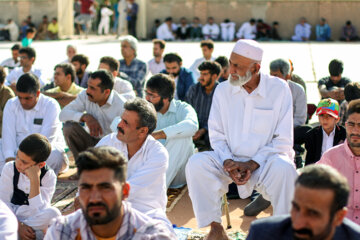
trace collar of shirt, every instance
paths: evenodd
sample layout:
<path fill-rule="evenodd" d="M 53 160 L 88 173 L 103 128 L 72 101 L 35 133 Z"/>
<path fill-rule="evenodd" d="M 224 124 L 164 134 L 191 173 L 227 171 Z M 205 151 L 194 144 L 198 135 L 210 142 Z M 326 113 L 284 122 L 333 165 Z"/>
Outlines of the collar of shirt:
<path fill-rule="evenodd" d="M 39 103 L 43 98 L 42 94 L 40 92 L 39 98 L 34 108 L 29 110 L 39 111 L 40 109 L 40 104 Z"/>
<path fill-rule="evenodd" d="M 256 94 L 264 98 L 266 98 L 266 81 L 270 79 L 265 79 L 270 77 L 262 73 L 260 73 L 260 80 L 259 84 L 253 92 L 248 95 L 252 95 L 256 95 Z M 232 93 L 235 94 L 239 92 L 244 92 L 244 90 L 247 94 L 247 91 L 241 86 L 242 87 L 236 86 L 232 86 L 229 81 L 229 83 L 232 89 Z"/>
<path fill-rule="evenodd" d="M 355 158 L 355 160 L 360 160 L 360 156 L 355 156 L 350 147 L 349 148 L 349 144 L 346 138 L 344 144 L 345 151 L 348 157 L 351 158 Z"/>
<path fill-rule="evenodd" d="M 173 99 L 172 100 L 170 103 L 169 109 L 168 110 L 164 115 L 168 113 L 169 112 L 177 113 L 176 112 L 177 110 L 175 101 L 177 100 Z"/>
<path fill-rule="evenodd" d="M 335 125 L 333 130 L 329 135 L 325 132 L 323 128 L 322 127 L 323 136 L 327 138 L 334 137 L 335 133 L 336 125 Z"/>
<path fill-rule="evenodd" d="M 207 94 L 205 88 L 205 87 L 200 85 L 201 90 L 204 94 L 208 95 L 212 95 L 214 92 L 216 88 L 219 83 L 218 81 L 215 81 L 214 87 L 210 94 Z"/>
<path fill-rule="evenodd" d="M 112 90 L 107 100 L 106 104 L 111 105 L 112 105 L 114 97 L 114 91 Z"/>
<path fill-rule="evenodd" d="M 154 138 L 149 134 L 140 148 L 132 157 L 133 158 L 139 154 L 141 154 L 146 148 L 148 144 L 149 140 L 149 139 L 153 138 L 152 139 Z M 128 158 L 128 153 L 127 144 L 121 141 L 116 137 L 117 133 L 112 133 L 115 134 L 115 138 L 120 144 L 121 142 L 121 146 L 119 150 Z M 132 159 L 128 159 L 129 161 Z"/>

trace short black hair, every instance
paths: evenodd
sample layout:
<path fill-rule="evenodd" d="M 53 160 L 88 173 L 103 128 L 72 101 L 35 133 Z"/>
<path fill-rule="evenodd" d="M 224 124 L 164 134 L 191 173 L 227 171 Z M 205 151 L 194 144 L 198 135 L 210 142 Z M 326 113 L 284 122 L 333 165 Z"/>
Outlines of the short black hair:
<path fill-rule="evenodd" d="M 208 49 L 212 49 L 214 48 L 214 44 L 213 40 L 209 39 L 205 40 L 202 40 L 200 44 L 201 48 L 202 47 L 206 46 Z"/>
<path fill-rule="evenodd" d="M 279 25 L 279 22 L 275 21 L 274 20 L 273 25 Z"/>
<path fill-rule="evenodd" d="M 73 65 L 69 63 L 60 63 L 62 64 L 57 64 L 54 68 L 55 71 L 57 67 L 58 68 L 61 68 L 65 75 L 65 76 L 70 74 L 71 76 L 71 81 L 73 82 L 75 81 L 76 73 L 75 69 Z"/>
<path fill-rule="evenodd" d="M 251 18 L 249 22 L 251 23 L 255 23 L 257 21 L 253 18 Z"/>
<path fill-rule="evenodd" d="M 167 43 L 163 40 L 159 39 L 154 39 L 152 40 L 153 44 L 159 44 L 160 48 L 163 49 L 165 48 L 166 44 Z"/>
<path fill-rule="evenodd" d="M 346 25 L 351 25 L 352 23 L 349 19 L 347 22 L 346 20 Z"/>
<path fill-rule="evenodd" d="M 182 61 L 182 58 L 176 53 L 169 53 L 165 55 L 163 61 L 166 62 L 170 63 L 175 62 L 177 62 L 179 65 Z"/>
<path fill-rule="evenodd" d="M 351 114 L 356 113 L 360 113 L 360 99 L 356 99 L 351 101 L 350 100 L 347 110 L 347 114 L 348 118 Z"/>
<path fill-rule="evenodd" d="M 88 57 L 82 54 L 76 54 L 76 56 L 75 54 L 71 60 L 71 62 L 76 62 L 74 61 L 81 63 L 79 64 L 84 65 L 85 63 L 86 67 L 89 65 L 89 61 Z"/>
<path fill-rule="evenodd" d="M 100 79 L 101 82 L 100 83 L 98 86 L 101 88 L 102 92 L 107 89 L 108 89 L 112 90 L 114 85 L 114 79 L 112 74 L 107 70 L 106 70 L 101 69 L 91 73 L 89 77 L 93 79 Z"/>
<path fill-rule="evenodd" d="M 329 72 L 331 76 L 338 76 L 343 73 L 343 63 L 342 61 L 337 59 L 333 59 L 329 64 Z"/>
<path fill-rule="evenodd" d="M 127 172 L 127 160 L 124 156 L 120 151 L 113 147 L 105 146 L 100 146 L 102 147 L 89 148 L 85 151 L 81 152 L 76 160 L 76 164 L 78 172 L 77 171 L 78 176 L 81 176 L 82 172 L 85 171 L 98 170 L 96 169 L 106 168 L 110 169 L 114 171 L 114 177 L 122 183 L 126 182 Z"/>
<path fill-rule="evenodd" d="M 26 29 L 26 34 L 29 33 L 35 33 L 36 31 L 37 30 L 33 27 L 30 27 Z"/>
<path fill-rule="evenodd" d="M 219 75 L 221 70 L 221 65 L 218 63 L 214 61 L 205 61 L 201 63 L 198 68 L 199 71 L 209 70 L 209 73 L 212 75 L 217 74 L 215 75 Z"/>
<path fill-rule="evenodd" d="M 330 215 L 332 218 L 337 211 L 343 209 L 347 205 L 349 196 L 350 189 L 346 178 L 340 174 L 337 170 L 330 166 L 322 164 L 317 165 L 311 165 L 307 166 L 302 170 L 300 175 L 297 179 L 295 184 L 298 185 L 298 184 L 307 188 L 314 189 L 328 189 L 333 191 L 334 197 L 330 211 Z"/>
<path fill-rule="evenodd" d="M 20 44 L 14 44 L 11 49 L 12 51 L 15 50 L 20 50 L 21 47 Z"/>
<path fill-rule="evenodd" d="M 148 134 L 152 133 L 156 127 L 157 121 L 157 114 L 155 109 L 153 105 L 144 99 L 140 98 L 134 98 L 136 99 L 128 100 L 124 105 L 124 109 L 129 111 L 133 111 L 137 113 L 139 118 L 139 127 L 147 127 L 148 129 Z"/>
<path fill-rule="evenodd" d="M 175 86 L 174 80 L 168 75 L 164 74 L 156 74 L 149 79 L 146 84 L 146 88 L 148 88 L 158 93 L 161 98 L 166 99 L 172 100 L 174 96 Z"/>
<path fill-rule="evenodd" d="M 0 87 L 4 82 L 6 77 L 6 73 L 4 67 L 0 66 Z"/>
<path fill-rule="evenodd" d="M 345 99 L 348 103 L 353 100 L 358 99 L 360 98 L 360 83 L 356 82 L 352 82 L 350 83 L 349 83 L 345 86 L 344 91 Z"/>
<path fill-rule="evenodd" d="M 227 57 L 225 56 L 220 56 L 216 58 L 215 61 L 216 62 L 220 64 L 222 68 L 226 68 L 229 67 L 229 61 Z"/>
<path fill-rule="evenodd" d="M 21 75 L 18 80 L 16 84 L 16 91 L 19 92 L 24 93 L 28 93 L 36 95 L 37 93 L 40 89 L 40 82 L 37 76 L 31 73 L 26 73 L 22 75 Z"/>
<path fill-rule="evenodd" d="M 34 162 L 38 163 L 45 162 L 48 158 L 51 152 L 51 145 L 47 138 L 44 136 L 40 134 L 36 133 L 37 134 L 32 134 L 23 139 L 19 146 L 19 150 L 24 153 L 31 158 Z"/>
<path fill-rule="evenodd" d="M 118 71 L 119 69 L 120 64 L 118 60 L 112 57 L 108 56 L 105 56 L 100 59 L 100 63 L 103 63 L 108 65 L 111 72 Z"/>
<path fill-rule="evenodd" d="M 165 20 L 165 22 L 170 21 L 172 21 L 172 17 L 167 17 Z"/>
<path fill-rule="evenodd" d="M 21 54 L 26 54 L 29 59 L 34 58 L 36 58 L 36 53 L 34 49 L 35 48 L 28 47 L 24 47 L 20 49 L 19 52 Z"/>

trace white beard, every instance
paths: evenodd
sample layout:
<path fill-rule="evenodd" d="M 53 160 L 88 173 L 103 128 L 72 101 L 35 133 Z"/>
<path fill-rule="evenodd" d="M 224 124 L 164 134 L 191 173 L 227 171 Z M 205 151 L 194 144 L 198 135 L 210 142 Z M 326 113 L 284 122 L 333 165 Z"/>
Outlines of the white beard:
<path fill-rule="evenodd" d="M 230 74 L 229 77 L 230 84 L 234 86 L 242 86 L 244 85 L 251 80 L 252 76 L 252 74 L 250 70 L 248 70 L 245 75 L 246 76 L 241 76 L 238 74 Z"/>

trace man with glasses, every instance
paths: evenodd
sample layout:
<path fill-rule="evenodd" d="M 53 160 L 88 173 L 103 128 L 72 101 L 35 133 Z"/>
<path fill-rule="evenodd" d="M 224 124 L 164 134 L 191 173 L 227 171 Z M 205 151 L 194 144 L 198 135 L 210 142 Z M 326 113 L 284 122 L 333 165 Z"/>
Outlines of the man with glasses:
<path fill-rule="evenodd" d="M 348 210 L 347 217 L 356 223 L 360 225 L 360 163 L 359 165 L 360 157 L 360 100 L 354 100 L 349 103 L 348 110 L 348 117 L 345 124 L 346 132 L 346 139 L 344 143 L 332 148 L 325 152 L 317 164 L 324 164 L 332 166 L 348 179 L 350 187 L 350 197 L 347 206 Z"/>
<path fill-rule="evenodd" d="M 14 92 L 16 89 L 16 85 L 17 81 L 21 75 L 22 76 L 25 73 L 31 73 L 33 74 L 39 79 L 40 83 L 40 87 L 42 87 L 46 84 L 42 78 L 42 73 L 40 69 L 39 69 L 32 68 L 36 58 L 36 53 L 34 49 L 30 47 L 24 47 L 19 50 L 20 66 L 21 67 L 17 67 L 7 76 L 6 81 L 6 85 L 11 87 Z"/>
<path fill-rule="evenodd" d="M 157 121 L 156 128 L 152 134 L 153 137 L 161 142 L 165 146 L 169 153 L 169 166 L 166 175 L 166 187 L 177 188 L 181 187 L 186 183 L 185 174 L 185 166 L 189 158 L 194 152 L 194 146 L 192 138 L 198 129 L 198 119 L 195 110 L 187 103 L 174 99 L 175 85 L 174 81 L 170 76 L 163 74 L 156 74 L 147 81 L 145 93 L 146 95 L 146 100 L 153 104 L 157 113 Z"/>

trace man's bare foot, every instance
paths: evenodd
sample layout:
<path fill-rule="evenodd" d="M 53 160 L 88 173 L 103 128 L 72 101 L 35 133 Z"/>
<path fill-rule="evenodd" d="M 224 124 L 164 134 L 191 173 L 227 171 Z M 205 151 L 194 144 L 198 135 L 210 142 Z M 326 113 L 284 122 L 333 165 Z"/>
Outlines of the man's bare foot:
<path fill-rule="evenodd" d="M 210 226 L 211 226 L 210 232 L 209 233 L 205 238 L 204 240 L 229 240 L 228 236 L 227 236 L 226 232 L 221 224 L 216 222 L 212 222 Z"/>

